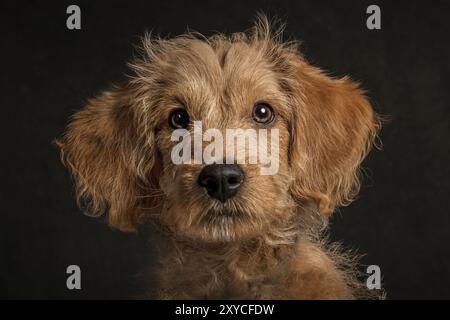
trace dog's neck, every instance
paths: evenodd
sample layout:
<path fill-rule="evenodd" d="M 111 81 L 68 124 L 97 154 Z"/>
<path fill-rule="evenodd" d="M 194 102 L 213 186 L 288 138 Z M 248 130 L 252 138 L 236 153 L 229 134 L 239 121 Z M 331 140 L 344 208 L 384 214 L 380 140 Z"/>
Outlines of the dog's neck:
<path fill-rule="evenodd" d="M 285 275 L 290 264 L 290 259 L 295 256 L 297 238 L 293 237 L 289 242 L 275 244 L 267 241 L 263 236 L 243 241 L 237 241 L 225 243 L 211 243 L 195 241 L 188 241 L 184 239 L 172 239 L 172 246 L 174 250 L 170 252 L 162 262 L 162 273 L 160 278 L 163 283 L 162 287 L 166 289 L 161 297 L 180 298 L 242 298 L 252 296 L 257 296 L 261 286 L 269 285 Z M 194 288 L 206 288 L 210 289 L 196 293 Z M 177 296 L 180 292 L 185 294 Z"/>
<path fill-rule="evenodd" d="M 241 256 L 250 256 L 263 255 L 268 251 L 278 251 L 289 248 L 294 247 L 299 237 L 298 232 L 291 231 L 291 232 L 282 238 L 274 238 L 268 235 L 263 235 L 245 239 L 240 239 L 232 241 L 213 242 L 177 237 L 171 237 L 173 246 L 181 253 L 186 252 L 194 252 L 199 253 L 221 260 L 225 257 L 231 259 L 238 258 Z"/>

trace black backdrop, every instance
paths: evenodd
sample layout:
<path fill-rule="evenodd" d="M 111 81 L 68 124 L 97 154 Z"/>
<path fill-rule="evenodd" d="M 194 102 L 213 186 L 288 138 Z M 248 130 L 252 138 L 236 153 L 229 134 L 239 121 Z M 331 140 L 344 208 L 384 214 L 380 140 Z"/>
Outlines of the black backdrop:
<path fill-rule="evenodd" d="M 363 84 L 379 112 L 390 116 L 391 122 L 382 130 L 383 151 L 374 152 L 364 164 L 370 174 L 357 201 L 334 215 L 331 236 L 366 254 L 362 263 L 380 265 L 389 298 L 450 298 L 450 277 L 449 152 L 449 83 L 450 31 L 448 19 L 450 8 L 444 1 L 327 1 L 316 0 L 274 1 L 212 1 L 201 3 L 194 1 L 73 1 L 53 2 L 31 1 L 0 5 L 1 43 L 1 150 L 0 297 L 15 298 L 120 298 L 132 293 L 133 276 L 155 257 L 152 234 L 145 228 L 135 236 L 111 230 L 102 223 L 83 215 L 76 207 L 71 179 L 59 161 L 57 149 L 50 142 L 62 133 L 70 115 L 84 104 L 87 99 L 122 78 L 139 36 L 147 29 L 164 36 L 181 34 L 187 27 L 204 33 L 241 31 L 249 27 L 256 12 L 262 11 L 287 21 L 286 37 L 302 39 L 304 53 L 311 62 L 339 76 L 349 74 Z M 82 291 L 67 291 L 65 268 L 75 263 L 82 268 Z M 370 31 L 365 26 L 367 5 L 377 3 L 382 9 L 382 30 Z M 66 7 L 77 3 L 82 9 L 82 31 L 66 30 Z"/>

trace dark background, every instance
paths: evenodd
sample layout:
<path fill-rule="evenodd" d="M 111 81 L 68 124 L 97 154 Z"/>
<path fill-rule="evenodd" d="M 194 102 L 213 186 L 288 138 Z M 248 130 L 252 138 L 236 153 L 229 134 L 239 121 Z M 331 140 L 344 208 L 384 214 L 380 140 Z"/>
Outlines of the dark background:
<path fill-rule="evenodd" d="M 339 76 L 349 74 L 366 88 L 377 110 L 391 119 L 381 132 L 384 149 L 373 153 L 364 164 L 369 174 L 358 200 L 334 215 L 331 236 L 366 254 L 362 263 L 380 265 L 388 297 L 392 299 L 419 298 L 450 298 L 449 131 L 449 84 L 450 30 L 448 21 L 450 6 L 443 1 L 300 1 L 174 1 L 73 1 L 53 2 L 31 1 L 0 5 L 1 138 L 0 298 L 122 298 L 132 293 L 133 276 L 155 257 L 151 231 L 145 228 L 135 236 L 108 229 L 104 223 L 84 216 L 76 207 L 71 179 L 59 161 L 58 152 L 51 141 L 62 133 L 71 114 L 83 106 L 86 100 L 120 79 L 127 70 L 126 63 L 133 55 L 133 46 L 146 29 L 165 36 L 174 36 L 189 28 L 210 35 L 215 31 L 228 32 L 242 31 L 250 26 L 256 11 L 262 11 L 287 21 L 286 38 L 302 39 L 305 56 L 313 63 Z M 82 31 L 66 30 L 66 7 L 71 4 L 80 5 L 82 13 Z M 366 28 L 366 9 L 369 4 L 378 4 L 382 11 L 382 30 L 372 31 Z M 82 268 L 82 290 L 66 290 L 66 266 L 76 264 Z"/>

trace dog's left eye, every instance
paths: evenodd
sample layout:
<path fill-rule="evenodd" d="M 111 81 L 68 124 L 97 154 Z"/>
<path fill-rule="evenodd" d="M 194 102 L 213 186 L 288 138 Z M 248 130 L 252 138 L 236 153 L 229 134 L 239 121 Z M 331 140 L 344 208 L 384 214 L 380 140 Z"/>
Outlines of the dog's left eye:
<path fill-rule="evenodd" d="M 265 124 L 267 124 L 273 121 L 275 117 L 274 111 L 270 105 L 263 103 L 259 103 L 254 106 L 253 113 L 253 120 L 258 123 Z"/>
<path fill-rule="evenodd" d="M 180 108 L 171 112 L 169 116 L 168 123 L 169 121 L 169 126 L 174 129 L 183 129 L 188 127 L 190 120 L 188 112 L 184 109 Z"/>

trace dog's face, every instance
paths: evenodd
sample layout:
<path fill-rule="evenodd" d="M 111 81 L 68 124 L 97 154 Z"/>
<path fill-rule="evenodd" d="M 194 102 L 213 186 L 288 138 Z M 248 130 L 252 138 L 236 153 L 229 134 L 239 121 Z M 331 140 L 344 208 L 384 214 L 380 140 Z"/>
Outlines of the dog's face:
<path fill-rule="evenodd" d="M 167 57 L 167 64 L 171 69 L 164 72 L 167 82 L 159 95 L 163 97 L 163 101 L 156 103 L 154 107 L 161 110 L 156 132 L 157 147 L 161 155 L 161 159 L 164 169 L 160 174 L 159 185 L 164 195 L 164 204 L 161 217 L 165 224 L 177 232 L 187 236 L 218 240 L 229 240 L 255 235 L 274 224 L 280 224 L 292 211 L 293 203 L 288 189 L 292 179 L 288 157 L 290 136 L 289 131 L 289 119 L 293 116 L 287 93 L 281 87 L 281 77 L 267 58 L 262 54 L 260 49 L 240 42 L 223 47 L 215 48 L 205 42 L 197 40 L 187 40 L 182 48 Z M 261 175 L 261 162 L 236 164 L 236 158 L 232 159 L 235 164 L 209 165 L 204 163 L 174 164 L 171 155 L 178 141 L 171 141 L 172 132 L 178 127 L 187 129 L 193 140 L 193 121 L 201 121 L 203 132 L 209 129 L 217 129 L 225 138 L 227 129 L 252 129 L 257 133 L 262 129 L 269 133 L 278 128 L 279 138 L 277 142 L 279 167 L 276 173 L 269 175 Z M 249 149 L 257 147 L 248 142 L 245 146 L 245 150 L 236 150 L 235 155 L 239 152 L 245 153 L 248 159 Z M 202 152 L 208 147 L 209 143 L 203 143 Z M 224 158 L 227 150 L 223 150 Z"/>
<path fill-rule="evenodd" d="M 87 202 L 87 211 L 98 214 L 109 208 L 109 223 L 123 230 L 132 230 L 145 214 L 157 213 L 161 222 L 173 232 L 184 237 L 209 241 L 230 241 L 262 235 L 281 227 L 286 228 L 302 204 L 314 200 L 325 215 L 331 213 L 335 206 L 348 203 L 358 187 L 357 168 L 371 145 L 378 126 L 371 107 L 356 84 L 347 79 L 331 79 L 307 63 L 292 46 L 284 45 L 272 38 L 265 28 L 257 27 L 251 35 L 239 34 L 230 37 L 216 36 L 206 40 L 189 36 L 153 42 L 145 38 L 143 57 L 131 64 L 134 75 L 123 85 L 91 101 L 85 110 L 77 113 L 66 134 L 60 142 L 64 158 L 76 177 L 79 197 Z M 174 131 L 180 129 L 195 141 L 194 124 L 201 120 L 202 130 L 213 129 L 226 136 L 226 129 L 261 130 L 278 130 L 278 139 L 274 142 L 269 139 L 267 150 L 277 143 L 277 170 L 271 174 L 261 175 L 262 162 L 229 163 L 224 164 L 195 162 L 175 164 L 172 153 L 178 142 L 172 138 Z M 233 155 L 244 152 L 247 160 L 253 146 L 249 143 L 233 149 Z M 199 151 L 204 152 L 209 143 L 203 143 Z M 193 147 L 189 152 L 193 158 L 195 152 Z"/>

